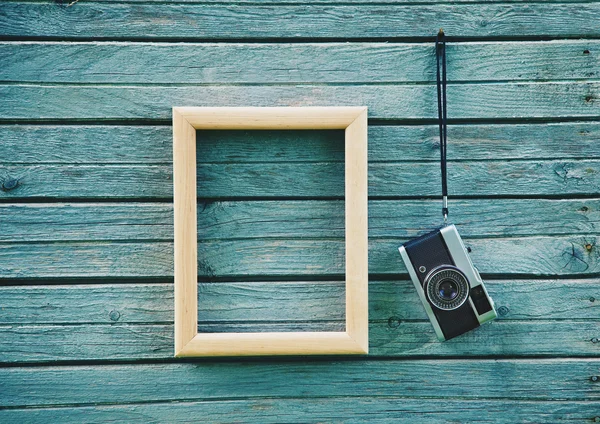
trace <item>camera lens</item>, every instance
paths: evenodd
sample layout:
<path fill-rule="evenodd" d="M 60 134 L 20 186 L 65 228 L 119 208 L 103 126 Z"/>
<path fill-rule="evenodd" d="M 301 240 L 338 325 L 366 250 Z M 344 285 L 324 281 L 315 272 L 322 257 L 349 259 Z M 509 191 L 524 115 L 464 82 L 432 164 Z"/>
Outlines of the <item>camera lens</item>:
<path fill-rule="evenodd" d="M 468 298 L 470 289 L 469 283 L 464 273 L 459 269 L 453 266 L 445 265 L 432 270 L 425 279 L 424 288 L 429 302 L 435 307 L 442 310 L 453 310 L 458 308 L 463 305 Z"/>
<path fill-rule="evenodd" d="M 452 300 L 457 297 L 458 293 L 458 289 L 457 285 L 454 281 L 450 280 L 445 280 L 440 283 L 439 288 L 439 293 L 442 298 L 446 300 Z"/>

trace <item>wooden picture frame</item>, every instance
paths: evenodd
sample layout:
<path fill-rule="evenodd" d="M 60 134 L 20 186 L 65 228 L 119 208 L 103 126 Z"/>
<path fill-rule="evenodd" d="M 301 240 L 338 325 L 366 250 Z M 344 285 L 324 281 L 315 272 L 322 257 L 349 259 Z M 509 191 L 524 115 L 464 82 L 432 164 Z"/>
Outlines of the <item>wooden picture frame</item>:
<path fill-rule="evenodd" d="M 175 320 L 175 357 L 212 356 L 303 355 L 350 354 L 368 354 L 368 248 L 367 203 L 367 107 L 360 107 L 173 107 L 173 122 L 174 224 Z M 346 332 L 275 332 L 253 333 L 198 333 L 197 254 L 197 232 L 196 129 L 345 129 L 345 238 Z"/>

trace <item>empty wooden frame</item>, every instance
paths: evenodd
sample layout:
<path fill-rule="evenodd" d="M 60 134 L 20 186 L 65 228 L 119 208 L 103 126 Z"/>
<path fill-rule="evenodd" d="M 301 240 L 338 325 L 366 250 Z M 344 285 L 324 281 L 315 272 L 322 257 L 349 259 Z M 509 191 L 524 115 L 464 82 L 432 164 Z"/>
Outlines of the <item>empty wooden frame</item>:
<path fill-rule="evenodd" d="M 368 241 L 367 218 L 367 107 L 247 107 L 243 108 L 175 107 L 173 111 L 174 230 L 175 282 L 175 357 L 204 356 L 306 355 L 347 354 L 368 354 Z M 345 222 L 346 332 L 274 332 L 252 333 L 198 333 L 197 254 L 197 236 L 196 129 L 345 129 Z"/>

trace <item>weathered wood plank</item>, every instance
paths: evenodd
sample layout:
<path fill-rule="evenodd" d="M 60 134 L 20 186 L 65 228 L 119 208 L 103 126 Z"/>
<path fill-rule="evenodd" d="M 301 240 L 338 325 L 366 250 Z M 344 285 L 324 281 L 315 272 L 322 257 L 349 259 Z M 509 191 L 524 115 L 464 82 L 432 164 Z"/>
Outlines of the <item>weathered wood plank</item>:
<path fill-rule="evenodd" d="M 596 356 L 600 354 L 600 346 L 591 340 L 597 339 L 600 332 L 600 325 L 593 321 L 574 322 L 566 321 L 493 321 L 459 337 L 440 344 L 430 327 L 432 325 L 428 322 L 401 322 L 398 327 L 392 327 L 387 323 L 370 326 L 370 350 L 374 355 L 395 356 L 427 355 L 453 356 L 516 356 L 527 355 L 556 357 L 569 356 Z"/>
<path fill-rule="evenodd" d="M 598 321 L 565 321 L 541 320 L 515 321 L 503 320 L 490 322 L 475 330 L 443 343 L 439 342 L 429 321 L 369 322 L 369 356 L 412 357 L 419 356 L 462 357 L 485 356 L 546 356 L 551 357 L 600 356 L 600 344 L 591 341 L 600 337 L 600 326 Z M 18 325 L 0 326 L 0 363 L 18 363 L 64 361 L 100 361 L 162 359 L 173 358 L 173 324 L 134 324 L 84 325 Z M 345 324 L 338 322 L 288 322 L 284 323 L 235 323 L 203 324 L 198 327 L 198 332 L 238 332 L 343 331 Z"/>
<path fill-rule="evenodd" d="M 300 386 L 305 397 L 361 396 L 394 397 L 430 397 L 433 392 L 436 398 L 471 399 L 583 400 L 591 401 L 600 399 L 599 385 L 589 379 L 600 372 L 600 363 L 598 359 L 479 360 L 475 361 L 439 359 L 433 360 L 372 361 L 364 360 L 347 361 L 339 360 L 304 361 L 279 359 L 259 362 L 237 361 L 164 364 L 6 368 L 0 369 L 0 401 L 3 406 L 65 405 L 119 403 L 124 401 L 124 392 L 129 403 L 155 401 L 184 400 L 189 401 L 297 396 Z"/>
<path fill-rule="evenodd" d="M 193 416 L 211 417 L 211 422 L 246 422 L 269 423 L 294 422 L 336 422 L 405 423 L 416 424 L 469 422 L 474 423 L 497 423 L 514 424 L 515 422 L 537 424 L 541 422 L 568 423 L 593 421 L 598 419 L 598 407 L 595 401 L 546 401 L 454 399 L 441 402 L 437 399 L 408 399 L 404 397 L 352 397 L 343 398 L 262 399 L 182 402 L 175 404 L 149 404 L 21 409 L 0 410 L 0 420 L 25 424 L 54 422 L 67 423 L 89 423 L 112 422 L 145 423 L 153 422 L 188 423 Z"/>
<path fill-rule="evenodd" d="M 598 200 L 593 198 L 581 200 L 495 199 L 451 200 L 452 220 L 464 236 L 471 237 L 479 236 L 538 235 L 578 234 L 591 235 L 597 232 L 600 211 L 595 208 Z M 298 203 L 280 203 L 281 208 L 271 208 L 268 202 L 231 203 L 227 202 L 206 203 L 198 221 L 202 239 L 269 235 L 275 237 L 281 231 L 280 235 L 306 237 L 311 236 L 342 237 L 343 221 L 342 212 L 338 206 L 341 201 L 302 203 L 306 207 L 297 209 Z M 415 200 L 387 201 L 371 200 L 369 204 L 369 237 L 376 238 L 412 237 L 422 234 L 425 229 L 435 229 L 439 224 L 439 200 Z M 294 228 L 295 220 L 303 228 Z M 511 218 L 509 223 L 506 219 L 507 213 Z M 284 219 L 278 214 L 286 214 Z"/>
<path fill-rule="evenodd" d="M 390 119 L 437 119 L 435 85 L 378 85 L 336 85 L 307 84 L 303 85 L 266 85 L 134 86 L 0 85 L 0 95 L 4 100 L 0 105 L 0 114 L 4 120 L 84 119 L 105 120 L 125 119 L 170 120 L 172 106 L 369 106 L 369 118 Z M 532 82 L 476 84 L 449 84 L 448 89 L 448 117 L 452 119 L 481 119 L 595 117 L 600 114 L 600 82 Z"/>
<path fill-rule="evenodd" d="M 0 125 L 0 163 L 9 164 L 61 163 L 66 164 L 136 163 L 143 164 L 167 164 L 172 162 L 172 130 L 171 126 L 31 125 Z M 600 122 L 566 122 L 538 124 L 449 125 L 449 157 L 456 160 L 507 159 L 559 159 L 600 157 Z M 264 162 L 266 156 L 271 162 L 322 162 L 343 161 L 343 146 L 338 140 L 336 132 L 318 131 L 295 131 L 202 131 L 198 140 L 202 143 L 198 153 L 198 163 L 213 163 Z M 439 133 L 436 125 L 414 126 L 371 126 L 369 128 L 369 162 L 396 161 L 439 161 Z"/>
<path fill-rule="evenodd" d="M 160 126 L 123 126 L 91 125 L 87 126 L 23 125 L 0 125 L 0 163 L 58 163 L 67 164 L 86 163 L 107 164 L 128 163 L 161 164 L 172 163 L 172 127 Z"/>
<path fill-rule="evenodd" d="M 389 83 L 435 81 L 435 59 L 432 44 L 371 43 L 283 44 L 217 44 L 123 43 L 84 42 L 78 43 L 44 42 L 0 42 L 0 81 L 26 82 L 95 83 L 105 84 L 120 83 L 165 83 L 180 82 L 201 84 L 232 83 L 362 83 L 375 81 Z M 588 79 L 598 77 L 600 42 L 596 40 L 559 40 L 548 42 L 452 43 L 447 46 L 449 81 L 492 81 Z"/>
<path fill-rule="evenodd" d="M 252 38 L 378 38 L 434 36 L 442 26 L 448 34 L 461 37 L 568 36 L 573 38 L 598 35 L 597 21 L 600 7 L 597 3 L 563 4 L 557 3 L 447 4 L 427 5 L 312 5 L 308 7 L 301 5 L 240 6 L 227 4 L 141 4 L 80 2 L 74 7 L 51 3 L 27 3 L 11 2 L 3 4 L 0 25 L 2 36 L 24 37 L 116 38 L 133 40 L 138 39 L 229 39 Z"/>
<path fill-rule="evenodd" d="M 96 285 L 54 286 L 14 286 L 0 287 L 0 324 L 47 324 L 108 323 L 146 323 L 169 324 L 173 322 L 173 284 L 127 284 L 109 285 Z M 265 283 L 200 283 L 198 297 L 199 319 L 202 324 L 232 321 L 264 322 L 268 325 L 268 321 L 299 322 L 296 326 L 312 321 L 338 321 L 335 325 L 339 327 L 344 318 L 345 291 L 343 282 L 269 282 Z"/>
<path fill-rule="evenodd" d="M 61 276 L 114 277 L 141 277 L 145 274 L 156 277 L 163 276 L 173 276 L 173 243 L 162 243 L 108 243 L 97 244 L 93 243 L 41 244 L 0 245 L 0 275 L 4 278 L 31 278 L 35 276 L 43 278 L 56 278 Z"/>
<path fill-rule="evenodd" d="M 0 239 L 4 242 L 37 241 L 147 240 L 172 241 L 172 205 L 160 203 L 128 204 L 117 203 L 88 204 L 0 204 L 0 212 L 5 221 Z M 339 201 L 238 201 L 203 203 L 197 217 L 201 240 L 257 237 L 274 238 L 313 237 L 343 238 L 343 211 Z M 454 221 L 464 236 L 584 234 L 596 234 L 600 223 L 599 210 L 595 209 L 596 199 L 571 200 L 499 199 L 492 203 L 488 200 L 456 200 L 452 202 Z M 438 224 L 438 200 L 373 201 L 369 202 L 370 238 L 391 237 L 412 237 Z M 511 214 L 510 223 L 506 219 L 506 213 Z"/>
<path fill-rule="evenodd" d="M 124 284 L 16 286 L 0 287 L 0 325 L 76 324 L 111 324 L 117 322 L 121 324 L 168 324 L 173 322 L 173 284 Z M 234 323 L 239 322 L 254 323 L 334 321 L 344 321 L 344 283 L 337 281 L 307 282 L 199 283 L 199 319 L 202 324 Z M 600 291 L 596 279 L 562 280 L 486 280 L 486 285 L 500 312 L 499 320 L 550 320 L 554 319 L 597 320 L 600 307 Z M 427 320 L 411 281 L 370 281 L 369 286 L 369 318 L 376 322 L 388 320 L 390 325 L 401 325 L 402 320 Z"/>
<path fill-rule="evenodd" d="M 31 204 L 0 204 L 0 214 L 3 222 L 0 242 L 92 241 L 109 240 L 148 241 L 173 241 L 173 224 L 172 203 L 36 203 Z M 200 240 L 258 238 L 344 238 L 344 216 L 342 201 L 306 201 L 230 201 L 202 202 L 198 212 L 198 227 Z M 575 200 L 513 199 L 468 199 L 451 201 L 452 220 L 463 236 L 471 237 L 553 235 L 597 235 L 600 230 L 600 210 L 597 206 L 600 198 Z M 414 237 L 439 225 L 439 200 L 371 200 L 369 204 L 369 234 L 371 238 Z"/>
<path fill-rule="evenodd" d="M 0 204 L 0 215 L 2 219 L 2 231 L 0 238 L 1 242 L 20 241 L 26 242 L 43 241 L 128 240 L 152 240 L 173 241 L 173 203 L 98 203 L 22 204 Z M 206 216 L 201 212 L 198 216 Z M 231 202 L 234 207 L 236 202 Z"/>
<path fill-rule="evenodd" d="M 17 199 L 27 197 L 42 197 L 53 198 L 60 197 L 125 198 L 129 197 L 142 198 L 172 197 L 172 165 L 166 165 L 20 165 L 15 166 L 0 166 L 0 178 L 4 187 L 11 182 L 11 189 L 0 191 L 0 199 Z"/>
<path fill-rule="evenodd" d="M 172 167 L 168 165 L 53 165 L 0 165 L 0 180 L 5 188 L 9 183 L 11 188 L 0 191 L 0 200 L 40 197 L 51 199 L 65 198 L 172 199 Z M 471 161 L 451 162 L 448 166 L 449 192 L 451 196 L 485 196 L 600 195 L 600 159 L 589 160 L 515 161 Z M 219 199 L 244 198 L 319 198 L 344 197 L 343 162 L 302 163 L 267 163 L 203 164 L 197 168 L 198 198 Z M 369 194 L 370 198 L 406 196 L 439 196 L 439 164 L 434 162 L 390 162 L 386 163 L 374 163 L 369 166 Z"/>
<path fill-rule="evenodd" d="M 468 125 L 449 125 L 449 158 L 458 160 L 584 158 L 600 157 L 600 148 L 596 140 L 600 137 L 600 122 L 566 122 L 562 123 L 491 125 L 480 124 Z M 198 136 L 199 146 L 197 163 L 215 163 L 262 162 L 266 159 L 273 162 L 293 162 L 344 161 L 342 135 L 336 132 L 316 131 L 299 132 L 281 131 L 199 131 Z M 437 125 L 411 125 L 407 126 L 387 125 L 370 125 L 369 130 L 369 163 L 375 162 L 439 160 L 439 130 Z M 172 134 L 166 131 L 159 141 L 163 144 L 171 140 Z M 37 155 L 30 152 L 22 155 Z M 170 161 L 170 155 L 163 158 Z M 81 133 L 76 139 L 86 135 Z M 80 127 L 83 132 L 86 127 Z"/>
<path fill-rule="evenodd" d="M 363 4 L 376 4 L 380 3 L 389 4 L 396 4 L 400 5 L 406 3 L 414 3 L 414 0 L 346 0 L 342 1 L 338 0 L 312 0 L 310 4 L 330 4 L 334 5 L 341 4 L 350 4 L 354 3 Z M 202 3 L 227 3 L 233 5 L 250 3 L 255 4 L 262 4 L 266 5 L 273 4 L 305 4 L 304 0 L 225 0 L 202 0 Z M 444 0 L 428 0 L 419 3 L 427 4 L 448 3 L 486 3 L 490 4 L 497 3 L 504 3 L 506 0 L 458 0 L 454 1 Z M 579 3 L 590 2 L 594 0 L 560 0 L 560 3 Z M 159 2 L 163 0 L 128 0 L 128 3 L 142 2 L 146 3 Z M 171 3 L 181 4 L 179 3 L 198 3 L 198 0 L 177 0 Z M 96 2 L 111 3 L 118 3 L 123 0 L 95 0 Z M 532 0 L 513 0 L 513 2 L 529 2 Z M 60 0 L 64 5 L 68 0 Z"/>
<path fill-rule="evenodd" d="M 0 275 L 4 278 L 50 278 L 169 277 L 173 275 L 173 256 L 172 243 L 164 242 L 145 243 L 139 242 L 71 242 L 63 243 L 0 244 Z M 344 240 L 314 239 L 255 239 L 200 241 L 198 259 L 199 276 L 209 278 L 219 277 L 294 276 L 342 276 L 344 272 Z M 472 257 L 482 274 L 522 275 L 526 274 L 555 276 L 564 275 L 597 275 L 600 271 L 600 257 L 597 250 L 600 244 L 598 236 L 537 236 L 481 239 L 465 239 L 468 246 L 472 248 Z M 369 255 L 369 273 L 374 274 L 398 275 L 406 271 L 396 248 L 407 239 L 380 239 L 370 240 Z"/>

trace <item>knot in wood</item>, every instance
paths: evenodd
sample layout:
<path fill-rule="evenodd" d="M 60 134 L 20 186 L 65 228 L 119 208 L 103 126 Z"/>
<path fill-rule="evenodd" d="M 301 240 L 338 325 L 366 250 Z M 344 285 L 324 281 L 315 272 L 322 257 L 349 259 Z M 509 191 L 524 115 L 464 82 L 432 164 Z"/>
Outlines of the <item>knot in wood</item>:
<path fill-rule="evenodd" d="M 500 316 L 504 316 L 508 314 L 509 310 L 509 308 L 505 306 L 502 306 L 498 308 L 498 313 Z"/>
<path fill-rule="evenodd" d="M 2 189 L 5 191 L 9 191 L 15 189 L 18 185 L 18 180 L 13 178 L 8 177 L 10 178 L 5 179 L 2 185 Z"/>
<path fill-rule="evenodd" d="M 598 343 L 599 339 L 597 338 L 592 338 L 591 341 L 593 343 Z"/>
<path fill-rule="evenodd" d="M 400 326 L 400 318 L 396 316 L 393 316 L 388 319 L 388 326 L 391 328 L 396 328 Z"/>
<path fill-rule="evenodd" d="M 118 311 L 114 310 L 112 310 L 111 312 L 110 310 L 109 316 L 111 320 L 112 321 L 116 322 L 117 321 L 120 319 L 120 314 Z"/>
<path fill-rule="evenodd" d="M 591 379 L 592 382 L 597 382 L 599 379 L 599 377 L 597 376 L 592 376 Z"/>

